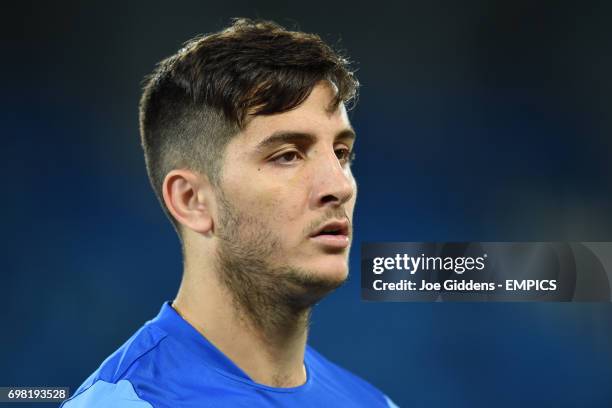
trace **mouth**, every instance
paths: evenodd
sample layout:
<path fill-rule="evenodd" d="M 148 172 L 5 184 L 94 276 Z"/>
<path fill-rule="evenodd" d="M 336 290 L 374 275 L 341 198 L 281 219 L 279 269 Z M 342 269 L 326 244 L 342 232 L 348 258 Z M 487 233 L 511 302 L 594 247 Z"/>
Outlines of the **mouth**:
<path fill-rule="evenodd" d="M 314 233 L 310 237 L 312 240 L 325 247 L 343 249 L 348 247 L 350 242 L 350 232 L 348 220 L 337 220 L 335 221 L 330 221 L 322 226 Z"/>

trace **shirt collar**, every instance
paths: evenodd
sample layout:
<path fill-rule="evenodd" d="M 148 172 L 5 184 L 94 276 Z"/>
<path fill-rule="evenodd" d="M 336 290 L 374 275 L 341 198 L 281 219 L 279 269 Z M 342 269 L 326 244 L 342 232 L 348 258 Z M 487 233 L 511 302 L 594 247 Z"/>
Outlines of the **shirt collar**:
<path fill-rule="evenodd" d="M 189 323 L 181 317 L 171 305 L 172 301 L 167 301 L 162 306 L 158 315 L 148 323 L 158 326 L 166 332 L 176 340 L 183 344 L 191 350 L 202 357 L 202 360 L 211 365 L 216 369 L 245 380 L 252 381 L 250 377 L 218 349 Z"/>

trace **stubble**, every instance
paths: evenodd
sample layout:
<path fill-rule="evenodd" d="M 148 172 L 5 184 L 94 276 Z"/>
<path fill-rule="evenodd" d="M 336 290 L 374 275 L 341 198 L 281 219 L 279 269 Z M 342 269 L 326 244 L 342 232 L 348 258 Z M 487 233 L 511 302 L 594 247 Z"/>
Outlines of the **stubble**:
<path fill-rule="evenodd" d="M 219 195 L 220 225 L 217 231 L 219 242 L 216 261 L 218 277 L 228 291 L 238 317 L 246 323 L 254 326 L 267 337 L 276 337 L 307 330 L 311 308 L 327 294 L 343 284 L 345 280 L 324 277 L 314 271 L 310 271 L 291 265 L 287 261 L 281 264 L 274 261 L 282 251 L 282 245 L 277 235 L 258 219 L 236 209 L 227 199 L 221 191 Z"/>

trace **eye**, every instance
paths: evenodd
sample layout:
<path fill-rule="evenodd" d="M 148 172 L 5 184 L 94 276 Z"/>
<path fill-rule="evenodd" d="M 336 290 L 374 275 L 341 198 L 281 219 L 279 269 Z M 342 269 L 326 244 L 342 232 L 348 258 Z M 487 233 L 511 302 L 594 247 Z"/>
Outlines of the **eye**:
<path fill-rule="evenodd" d="M 296 162 L 301 159 L 300 154 L 296 151 L 288 151 L 272 159 L 272 161 L 278 164 L 291 164 Z"/>
<path fill-rule="evenodd" d="M 355 158 L 355 153 L 347 148 L 339 148 L 335 150 L 336 155 L 339 161 L 344 164 L 352 162 Z"/>

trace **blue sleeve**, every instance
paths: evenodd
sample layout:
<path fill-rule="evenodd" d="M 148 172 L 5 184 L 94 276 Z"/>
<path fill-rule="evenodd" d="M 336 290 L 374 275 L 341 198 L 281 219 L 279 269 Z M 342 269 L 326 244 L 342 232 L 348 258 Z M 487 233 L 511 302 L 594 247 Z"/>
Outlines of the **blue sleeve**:
<path fill-rule="evenodd" d="M 98 380 L 90 387 L 61 404 L 61 408 L 104 408 L 108 407 L 119 408 L 153 408 L 150 403 L 139 398 L 130 382 L 126 380 L 119 380 L 116 384 Z"/>

